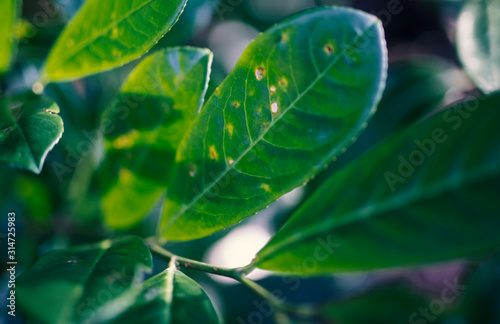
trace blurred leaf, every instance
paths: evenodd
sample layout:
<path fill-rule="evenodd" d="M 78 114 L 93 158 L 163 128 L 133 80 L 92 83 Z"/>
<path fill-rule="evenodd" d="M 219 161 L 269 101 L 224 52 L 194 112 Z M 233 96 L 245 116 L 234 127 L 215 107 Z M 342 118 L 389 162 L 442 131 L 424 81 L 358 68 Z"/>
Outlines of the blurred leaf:
<path fill-rule="evenodd" d="M 0 165 L 5 165 L 27 169 L 35 173 L 40 173 L 47 154 L 60 139 L 63 132 L 63 120 L 57 115 L 59 112 L 59 107 L 49 98 L 35 96 L 27 94 L 22 96 L 17 97 L 13 102 L 8 103 L 4 100 L 0 100 Z"/>
<path fill-rule="evenodd" d="M 479 88 L 485 93 L 489 93 L 500 89 L 500 0 L 478 0 L 476 1 L 469 1 L 464 5 L 457 24 L 457 47 L 459 56 L 470 76 Z"/>
<path fill-rule="evenodd" d="M 332 323 L 343 324 L 389 324 L 420 323 L 409 321 L 413 313 L 418 313 L 419 309 L 423 307 L 428 307 L 430 301 L 414 292 L 411 286 L 399 284 L 390 283 L 380 287 L 378 287 L 360 296 L 358 296 L 344 302 L 332 304 L 330 307 L 321 312 L 321 317 L 331 320 Z"/>
<path fill-rule="evenodd" d="M 161 37 L 167 32 L 178 19 L 185 5 L 187 0 L 174 0 L 170 1 L 156 0 L 111 1 L 87 0 L 79 11 L 62 33 L 51 51 L 47 60 L 42 78 L 47 81 L 65 81 L 97 73 L 117 67 L 140 57 L 156 44 Z"/>
<path fill-rule="evenodd" d="M 0 3 L 0 11 L 2 14 L 2 20 L 0 23 L 0 75 L 7 71 L 10 67 L 15 46 L 15 40 L 14 35 L 17 16 L 18 7 L 20 3 L 16 0 L 2 0 Z"/>
<path fill-rule="evenodd" d="M 84 245 L 67 250 L 53 251 L 46 254 L 18 278 L 16 285 L 16 296 L 19 304 L 27 313 L 44 322 L 51 323 L 87 323 L 92 321 L 99 309 L 116 297 L 129 290 L 132 285 L 142 278 L 142 271 L 152 268 L 152 258 L 149 250 L 140 238 L 131 237 L 113 241 L 107 240 L 97 244 Z"/>
<path fill-rule="evenodd" d="M 384 86 L 386 71 L 386 51 L 381 26 L 376 17 L 354 10 L 337 7 L 325 7 L 304 12 L 284 21 L 257 37 L 247 48 L 233 71 L 210 98 L 177 151 L 175 172 L 167 193 L 161 232 L 164 237 L 174 240 L 189 240 L 209 235 L 254 214 L 281 196 L 307 181 L 350 144 L 374 111 Z"/>
<path fill-rule="evenodd" d="M 500 293 L 498 289 L 500 286 L 500 254 L 497 254 L 495 257 L 481 265 L 475 272 L 471 279 L 467 284 L 467 289 L 462 299 L 456 308 L 456 312 L 454 316 L 460 316 L 461 323 L 468 324 L 484 324 L 482 323 L 496 324 L 500 324 Z"/>
<path fill-rule="evenodd" d="M 381 100 L 373 117 L 368 124 L 367 128 L 362 132 L 355 143 L 349 147 L 346 153 L 339 156 L 336 162 L 331 165 L 307 185 L 306 189 L 310 194 L 336 172 L 354 160 L 368 151 L 387 136 L 416 122 L 436 109 L 442 106 L 446 93 L 456 85 L 456 69 L 448 62 L 437 57 L 420 57 L 400 61 L 389 64 L 387 83 Z"/>
<path fill-rule="evenodd" d="M 458 104 L 394 136 L 334 175 L 306 201 L 284 226 L 258 254 L 256 263 L 260 268 L 285 272 L 323 273 L 334 271 L 354 271 L 414 265 L 476 255 L 494 250 L 500 245 L 497 229 L 500 221 L 500 206 L 497 202 L 500 192 L 500 129 L 497 124 L 500 117 L 500 94 L 486 98 L 478 98 Z M 316 266 L 300 267 L 306 263 Z"/>
<path fill-rule="evenodd" d="M 132 72 L 124 84 L 118 97 L 103 117 L 103 125 L 107 127 L 106 139 L 108 159 L 106 167 L 118 170 L 118 177 L 103 197 L 102 208 L 106 222 L 110 226 L 116 228 L 128 228 L 140 221 L 165 190 L 170 176 L 176 150 L 182 137 L 191 124 L 201 107 L 207 87 L 212 55 L 208 50 L 184 47 L 160 51 L 146 58 Z M 116 175 L 117 172 L 105 172 Z"/>
<path fill-rule="evenodd" d="M 218 318 L 209 298 L 200 286 L 194 281 L 175 268 L 175 265 L 171 265 L 168 269 L 157 275 L 147 280 L 140 285 L 135 287 L 107 307 L 102 313 L 99 322 L 109 324 L 115 323 L 120 324 L 160 323 L 167 324 L 179 324 L 202 323 L 206 324 L 219 323 Z M 126 310 L 121 313 L 116 313 L 117 305 L 128 305 Z"/>

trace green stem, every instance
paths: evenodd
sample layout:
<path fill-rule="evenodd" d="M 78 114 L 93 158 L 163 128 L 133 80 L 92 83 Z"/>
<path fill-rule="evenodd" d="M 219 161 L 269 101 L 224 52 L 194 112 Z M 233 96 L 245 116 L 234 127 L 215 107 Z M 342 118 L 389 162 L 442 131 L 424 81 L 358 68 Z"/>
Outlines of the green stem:
<path fill-rule="evenodd" d="M 154 254 L 168 262 L 175 260 L 177 266 L 193 269 L 204 272 L 231 278 L 239 282 L 256 295 L 271 302 L 276 308 L 284 312 L 305 316 L 311 315 L 311 307 L 307 305 L 291 305 L 278 298 L 266 289 L 255 282 L 249 279 L 246 275 L 254 269 L 253 265 L 237 268 L 228 268 L 220 267 L 201 262 L 178 256 L 166 250 L 158 244 L 156 242 L 154 238 L 146 239 L 146 243 Z"/>

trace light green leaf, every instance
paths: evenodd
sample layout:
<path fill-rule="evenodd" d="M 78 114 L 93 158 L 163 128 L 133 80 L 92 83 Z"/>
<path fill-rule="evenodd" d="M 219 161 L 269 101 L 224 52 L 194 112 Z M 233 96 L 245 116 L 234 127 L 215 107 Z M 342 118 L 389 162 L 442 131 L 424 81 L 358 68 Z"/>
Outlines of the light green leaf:
<path fill-rule="evenodd" d="M 469 1 L 464 5 L 457 24 L 457 47 L 459 56 L 470 76 L 479 88 L 485 93 L 489 93 L 500 89 L 500 30 L 498 27 L 500 24 L 500 0 L 478 0 L 476 1 Z"/>
<path fill-rule="evenodd" d="M 209 298 L 200 286 L 194 281 L 179 271 L 172 264 L 169 268 L 163 272 L 147 280 L 125 294 L 120 298 L 109 304 L 107 308 L 102 311 L 98 318 L 99 323 L 113 324 L 142 324 L 154 323 L 171 324 L 187 324 L 194 323 L 215 324 L 219 323 L 216 312 Z M 115 311 L 120 308 L 115 305 L 127 305 L 126 310 L 120 314 Z"/>
<path fill-rule="evenodd" d="M 0 3 L 0 13 L 2 13 L 2 20 L 0 23 L 0 75 L 7 71 L 11 64 L 13 54 L 15 46 L 15 39 L 14 35 L 17 16 L 18 7 L 19 5 L 17 0 L 2 0 Z"/>
<path fill-rule="evenodd" d="M 283 227 L 258 254 L 255 262 L 259 268 L 290 273 L 298 272 L 312 274 L 339 271 L 354 271 L 380 268 L 408 266 L 478 255 L 500 247 L 500 237 L 497 230 L 500 223 L 500 205 L 498 199 L 500 192 L 500 130 L 498 126 L 500 94 L 487 98 L 476 98 L 447 109 L 404 131 L 395 135 L 333 176 L 311 196 Z"/>
<path fill-rule="evenodd" d="M 51 51 L 45 65 L 42 80 L 47 81 L 66 81 L 115 68 L 140 57 L 156 44 L 161 37 L 167 32 L 178 19 L 185 5 L 187 0 L 153 0 L 111 1 L 87 0 L 80 10 L 59 37 Z"/>
<path fill-rule="evenodd" d="M 176 157 L 176 170 L 169 186 L 160 233 L 170 240 L 188 240 L 205 236 L 232 225 L 264 208 L 279 197 L 306 182 L 352 142 L 374 111 L 384 86 L 386 71 L 386 53 L 381 24 L 376 17 L 355 10 L 338 7 L 323 7 L 304 12 L 286 20 L 257 37 L 248 47 L 232 72 L 211 97 L 179 146 Z"/>
<path fill-rule="evenodd" d="M 59 140 L 63 132 L 63 120 L 57 115 L 59 112 L 59 108 L 55 102 L 48 98 L 35 96 L 29 94 L 17 97 L 11 102 L 0 100 L 0 165 L 6 165 L 26 169 L 38 174 L 42 169 L 44 161 L 48 153 Z"/>
<path fill-rule="evenodd" d="M 96 317 L 99 310 L 114 298 L 129 290 L 131 286 L 141 280 L 143 271 L 152 269 L 152 257 L 148 248 L 139 238 L 130 237 L 113 241 L 107 240 L 97 244 L 85 245 L 67 250 L 53 251 L 46 254 L 18 278 L 16 284 L 16 296 L 19 304 L 27 313 L 44 322 L 51 323 L 85 323 L 92 322 Z"/>
<path fill-rule="evenodd" d="M 191 124 L 201 107 L 208 83 L 212 54 L 209 50 L 184 47 L 159 51 L 142 61 L 132 72 L 124 84 L 118 97 L 103 117 L 103 124 L 108 130 L 106 135 L 107 157 L 105 164 L 106 176 L 112 175 L 111 184 L 104 196 L 101 205 L 106 223 L 113 228 L 128 228 L 137 224 L 166 190 L 177 148 L 184 134 Z"/>

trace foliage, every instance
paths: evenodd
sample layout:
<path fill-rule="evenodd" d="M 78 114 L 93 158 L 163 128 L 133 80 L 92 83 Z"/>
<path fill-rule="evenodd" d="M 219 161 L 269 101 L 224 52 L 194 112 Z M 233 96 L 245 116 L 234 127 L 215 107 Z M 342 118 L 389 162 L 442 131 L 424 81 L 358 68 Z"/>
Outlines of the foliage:
<path fill-rule="evenodd" d="M 199 22 L 204 13 L 217 16 L 243 9 L 218 1 L 154 0 L 100 1 L 73 2 L 64 9 L 75 12 L 69 22 L 57 2 L 52 3 L 51 25 L 24 19 L 34 4 L 5 0 L 0 5 L 4 18 L 0 24 L 0 144 L 0 212 L 17 216 L 16 224 L 9 217 L 9 226 L 18 230 L 16 257 L 19 262 L 15 288 L 18 308 L 26 322 L 67 323 L 223 323 L 211 301 L 212 289 L 195 271 L 231 278 L 260 299 L 247 302 L 259 311 L 227 322 L 265 322 L 269 316 L 279 323 L 428 323 L 499 323 L 498 293 L 489 285 L 498 281 L 498 256 L 488 260 L 499 248 L 500 184 L 500 56 L 499 1 L 493 0 L 470 1 L 463 6 L 457 23 L 456 46 L 461 67 L 431 55 L 389 61 L 386 38 L 392 39 L 387 24 L 401 12 L 393 4 L 376 14 L 340 6 L 322 6 L 300 11 L 271 26 L 272 17 L 251 18 L 255 5 L 246 5 L 242 20 L 255 20 L 254 26 L 265 31 L 250 42 L 227 77 L 220 62 L 200 40 L 208 23 Z M 271 219 L 281 227 L 249 263 L 231 268 L 195 261 L 233 225 L 254 220 L 253 215 L 283 202 L 278 198 L 304 187 L 304 199 Z M 294 287 L 344 273 L 367 276 L 383 283 L 368 284 L 353 293 L 336 286 L 334 299 L 285 300 L 282 289 L 268 290 L 248 277 L 256 268 L 269 270 Z M 385 273 L 406 275 L 417 268 L 461 259 L 461 272 L 477 267 L 476 273 L 444 281 L 440 296 L 416 289 L 412 284 L 383 279 Z M 171 38 L 160 39 L 180 20 Z M 434 1 L 429 7 L 455 6 Z M 457 278 L 470 281 L 467 287 L 458 284 Z M 475 90 L 465 72 L 480 90 Z M 432 319 L 422 312 L 433 311 Z M 186 6 L 186 19 L 180 18 Z"/>

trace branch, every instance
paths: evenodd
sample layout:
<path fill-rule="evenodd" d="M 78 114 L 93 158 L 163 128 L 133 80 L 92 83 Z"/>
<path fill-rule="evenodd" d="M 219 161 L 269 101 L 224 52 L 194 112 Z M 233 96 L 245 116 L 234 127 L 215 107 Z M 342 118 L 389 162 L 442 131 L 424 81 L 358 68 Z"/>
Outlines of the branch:
<path fill-rule="evenodd" d="M 144 241 L 150 248 L 153 253 L 164 260 L 168 262 L 175 260 L 176 265 L 180 267 L 193 269 L 204 272 L 231 278 L 239 282 L 248 289 L 261 298 L 265 299 L 272 303 L 276 308 L 284 312 L 304 316 L 310 316 L 312 313 L 312 308 L 308 305 L 295 305 L 289 304 L 274 295 L 266 289 L 255 282 L 249 279 L 246 275 L 254 269 L 253 265 L 237 268 L 228 268 L 220 267 L 201 262 L 178 256 L 166 250 L 158 244 L 151 238 Z"/>

